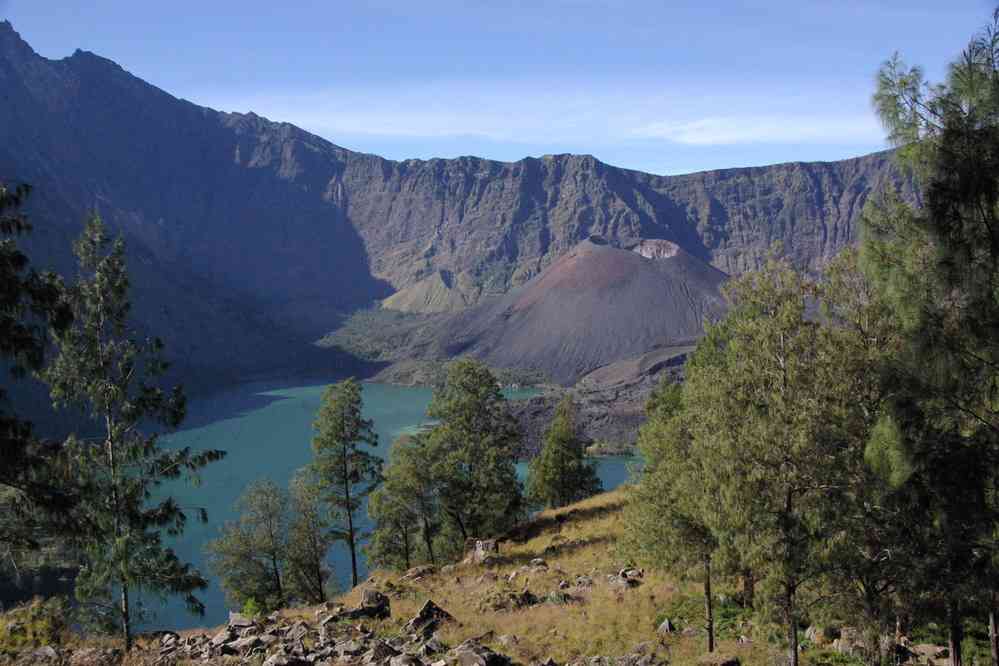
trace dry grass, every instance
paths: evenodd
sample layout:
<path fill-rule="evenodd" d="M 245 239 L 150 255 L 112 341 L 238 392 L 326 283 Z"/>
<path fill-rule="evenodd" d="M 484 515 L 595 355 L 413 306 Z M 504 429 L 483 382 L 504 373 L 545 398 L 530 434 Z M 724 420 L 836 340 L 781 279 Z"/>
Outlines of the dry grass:
<path fill-rule="evenodd" d="M 543 512 L 501 544 L 499 561 L 491 567 L 460 564 L 416 582 L 401 581 L 399 573 L 378 571 L 365 583 L 391 595 L 392 617 L 382 621 L 364 621 L 365 625 L 387 638 L 398 633 L 428 598 L 450 612 L 458 622 L 443 625 L 440 637 L 451 646 L 474 637 L 525 664 L 551 657 L 561 664 L 582 656 L 617 656 L 632 653 L 642 644 L 646 653 L 652 651 L 673 664 L 696 664 L 704 655 L 703 636 L 674 634 L 664 640 L 656 634 L 657 616 L 684 596 L 698 593 L 695 588 L 682 586 L 661 573 L 646 571 L 641 586 L 625 590 L 608 585 L 607 576 L 616 573 L 627 564 L 617 551 L 622 529 L 623 491 L 602 494 L 561 510 Z M 488 610 L 482 604 L 487 598 L 528 589 L 540 598 L 557 589 L 561 580 L 573 582 L 578 574 L 593 577 L 593 587 L 567 590 L 579 600 L 568 604 L 542 603 L 517 610 Z M 744 645 L 722 640 L 717 649 L 724 654 L 737 655 L 745 666 L 772 664 L 775 648 L 759 643 Z M 288 619 L 315 620 L 315 608 L 295 608 L 281 612 Z M 360 602 L 361 588 L 346 593 L 336 600 L 350 607 Z M 548 570 L 524 572 L 532 559 L 545 558 Z M 215 634 L 214 628 L 183 631 L 182 636 L 199 633 Z M 506 579 L 517 570 L 517 575 L 511 583 Z M 516 636 L 515 643 L 500 637 Z M 104 645 L 116 644 L 111 638 Z"/>
<path fill-rule="evenodd" d="M 605 493 L 561 510 L 543 512 L 500 547 L 500 561 L 494 566 L 458 565 L 446 573 L 439 573 L 415 583 L 401 582 L 397 573 L 378 571 L 368 583 L 392 594 L 392 618 L 372 627 L 389 635 L 397 632 L 428 598 L 454 615 L 458 623 L 445 625 L 440 632 L 443 640 L 451 645 L 475 637 L 525 664 L 551 657 L 561 664 L 577 657 L 598 655 L 617 656 L 633 652 L 641 644 L 676 664 L 695 663 L 705 650 L 702 636 L 674 636 L 665 641 L 656 635 L 656 618 L 672 597 L 682 591 L 672 579 L 655 572 L 647 572 L 640 587 L 624 590 L 607 585 L 607 575 L 615 574 L 627 564 L 616 550 L 622 528 L 623 492 Z M 573 581 L 578 574 L 593 577 L 593 588 L 568 590 L 580 601 L 563 605 L 544 603 L 517 610 L 484 610 L 482 601 L 491 595 L 528 589 L 540 598 L 557 589 L 561 580 Z M 731 642 L 720 645 L 726 653 L 739 655 L 744 664 L 768 663 L 768 649 Z M 508 584 L 508 576 L 539 557 L 547 560 L 548 571 L 520 573 Z M 360 591 L 354 590 L 341 599 L 348 604 L 357 603 Z M 516 643 L 499 641 L 504 636 L 516 636 Z"/>

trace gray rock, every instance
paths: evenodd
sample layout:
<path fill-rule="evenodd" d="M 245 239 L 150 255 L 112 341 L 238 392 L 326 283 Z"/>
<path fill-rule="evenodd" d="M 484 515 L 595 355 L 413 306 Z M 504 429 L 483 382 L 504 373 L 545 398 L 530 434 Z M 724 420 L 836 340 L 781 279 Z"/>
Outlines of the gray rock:
<path fill-rule="evenodd" d="M 428 599 L 421 608 L 419 612 L 405 625 L 404 631 L 408 633 L 422 636 L 427 639 L 439 626 L 443 622 L 450 621 L 454 619 L 449 613 Z"/>
<path fill-rule="evenodd" d="M 389 662 L 390 666 L 423 666 L 423 662 L 418 658 L 412 655 L 406 654 L 401 654 L 391 658 Z"/>
<path fill-rule="evenodd" d="M 239 613 L 230 612 L 227 624 L 228 627 L 237 630 L 253 626 L 255 621 Z"/>
<path fill-rule="evenodd" d="M 673 624 L 669 618 L 665 618 L 662 622 L 657 629 L 657 633 L 662 636 L 669 635 L 677 631 L 677 627 Z"/>
<path fill-rule="evenodd" d="M 397 656 L 400 652 L 384 641 L 378 640 L 373 643 L 371 647 L 364 655 L 364 661 L 369 664 L 372 664 L 384 662 L 395 656 Z"/>

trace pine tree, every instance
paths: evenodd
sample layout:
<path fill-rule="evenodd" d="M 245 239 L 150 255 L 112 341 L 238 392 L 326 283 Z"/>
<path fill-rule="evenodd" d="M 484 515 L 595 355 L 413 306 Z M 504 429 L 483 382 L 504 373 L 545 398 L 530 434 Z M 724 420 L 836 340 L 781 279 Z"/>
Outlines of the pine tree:
<path fill-rule="evenodd" d="M 434 451 L 425 434 L 403 435 L 393 443 L 383 485 L 372 497 L 369 512 L 376 524 L 371 551 L 377 562 L 390 566 L 398 566 L 401 562 L 407 569 L 414 561 L 427 561 L 437 565 L 438 557 L 435 541 L 441 532 L 442 510 L 440 499 L 441 484 L 435 475 Z"/>
<path fill-rule="evenodd" d="M 594 465 L 586 459 L 583 442 L 577 429 L 575 406 L 570 396 L 566 396 L 558 403 L 554 418 L 545 436 L 541 452 L 530 462 L 527 486 L 527 498 L 533 503 L 550 508 L 557 508 L 583 499 L 599 492 L 602 487 Z"/>
<path fill-rule="evenodd" d="M 374 566 L 408 570 L 412 566 L 414 559 L 414 551 L 418 534 L 418 516 L 407 502 L 394 481 L 391 463 L 386 471 L 385 481 L 369 498 L 368 514 L 375 525 L 367 549 L 368 559 Z"/>
<path fill-rule="evenodd" d="M 329 387 L 324 393 L 314 427 L 316 434 L 312 442 L 314 460 L 312 464 L 321 492 L 333 515 L 344 520 L 341 535 L 347 543 L 351 557 L 352 585 L 358 586 L 357 550 L 361 536 L 355 524 L 355 516 L 366 498 L 377 486 L 381 479 L 381 459 L 363 447 L 377 447 L 377 438 L 372 422 L 362 417 L 362 405 L 361 386 L 353 379 L 348 379 Z"/>
<path fill-rule="evenodd" d="M 434 463 L 433 473 L 440 484 L 439 495 L 442 509 L 460 533 L 462 539 L 497 535 L 512 527 L 522 515 L 523 503 L 521 485 L 516 475 L 514 450 L 520 439 L 518 427 L 508 411 L 505 399 L 492 372 L 478 361 L 464 358 L 449 363 L 444 384 L 435 391 L 427 414 L 440 421 L 429 434 L 429 457 Z"/>
<path fill-rule="evenodd" d="M 725 286 L 732 308 L 721 322 L 710 326 L 688 363 L 683 402 L 691 455 L 706 493 L 717 498 L 714 510 L 698 516 L 714 535 L 726 535 L 726 547 L 734 549 L 748 568 L 761 577 L 770 599 L 774 599 L 787 632 L 789 663 L 798 665 L 799 591 L 824 571 L 823 545 L 834 529 L 838 496 L 845 486 L 838 477 L 846 451 L 837 431 L 842 404 L 847 398 L 829 390 L 838 359 L 823 354 L 818 324 L 805 314 L 815 289 L 787 264 L 771 259 L 761 271 L 736 278 Z"/>
<path fill-rule="evenodd" d="M 869 664 L 876 665 L 886 661 L 884 636 L 890 633 L 901 610 L 899 602 L 905 590 L 912 587 L 912 574 L 921 558 L 914 537 L 925 518 L 914 495 L 903 483 L 907 471 L 883 458 L 885 452 L 881 445 L 893 423 L 884 417 L 897 386 L 888 370 L 904 339 L 889 302 L 860 269 L 857 249 L 844 250 L 826 269 L 818 292 L 824 323 L 820 340 L 826 356 L 840 359 L 829 378 L 831 391 L 851 398 L 840 416 L 840 435 L 848 452 L 841 460 L 845 492 L 838 494 L 840 502 L 835 533 L 829 541 L 826 583 L 834 591 L 826 605 L 836 608 L 842 617 L 854 617 L 863 632 Z"/>
<path fill-rule="evenodd" d="M 895 463 L 893 473 L 918 495 L 930 519 L 920 535 L 929 555 L 914 574 L 925 585 L 924 594 L 937 601 L 950 629 L 951 664 L 960 666 L 965 599 L 981 586 L 995 587 L 995 578 L 981 577 L 995 545 L 996 507 L 988 498 L 999 464 L 999 403 L 994 399 L 999 380 L 999 182 L 999 9 L 990 27 L 973 39 L 961 57 L 950 65 L 945 83 L 930 87 L 919 68 L 905 66 L 897 55 L 881 67 L 874 103 L 892 142 L 899 147 L 900 160 L 916 180 L 923 200 L 919 209 L 892 200 L 865 220 L 864 269 L 890 300 L 907 342 L 892 367 L 898 387 L 886 424 L 880 447 L 883 460 Z"/>
<path fill-rule="evenodd" d="M 39 371 L 43 365 L 48 337 L 47 326 L 61 332 L 70 324 L 72 313 L 61 297 L 63 290 L 62 279 L 51 273 L 40 273 L 30 268 L 29 258 L 18 245 L 17 237 L 29 233 L 31 226 L 20 209 L 30 190 L 26 184 L 10 189 L 0 182 L 0 360 L 4 361 L 13 380 L 22 379 L 28 371 Z M 54 466 L 60 452 L 57 448 L 41 445 L 33 435 L 31 423 L 6 409 L 7 391 L 0 385 L 0 490 L 6 488 L 4 509 L 0 514 L 0 544 L 36 547 L 42 528 L 53 529 L 52 520 L 58 520 L 78 500 L 79 492 Z"/>
<path fill-rule="evenodd" d="M 206 545 L 210 568 L 218 576 L 229 601 L 239 609 L 250 599 L 266 611 L 284 607 L 289 599 L 287 574 L 289 517 L 288 513 L 289 497 L 286 491 L 270 480 L 258 480 L 250 484 L 236 502 L 237 521 L 225 523 L 220 530 L 220 536 Z"/>
<path fill-rule="evenodd" d="M 706 647 L 709 653 L 715 649 L 714 615 L 712 589 L 712 566 L 719 543 L 704 517 L 714 498 L 705 494 L 706 487 L 697 468 L 698 459 L 691 451 L 692 440 L 685 426 L 681 387 L 667 380 L 655 393 L 648 406 L 648 419 L 640 431 L 638 444 L 644 463 L 637 483 L 627 488 L 628 498 L 624 514 L 626 529 L 624 540 L 625 551 L 649 567 L 667 570 L 682 578 L 692 577 L 702 582 L 704 595 Z"/>
<path fill-rule="evenodd" d="M 67 446 L 74 456 L 75 470 L 84 481 L 85 494 L 72 516 L 80 526 L 68 536 L 78 542 L 84 560 L 75 584 L 80 601 L 118 615 L 126 650 L 130 649 L 132 640 L 130 591 L 136 587 L 164 596 L 182 594 L 190 611 L 203 614 L 204 606 L 194 594 L 206 586 L 206 580 L 163 543 L 161 534 L 178 535 L 183 531 L 188 516 L 172 497 L 154 500 L 154 493 L 165 481 L 185 476 L 195 479 L 199 469 L 225 455 L 220 451 L 165 450 L 159 447 L 156 435 L 141 431 L 149 423 L 175 428 L 184 417 L 185 401 L 179 386 L 167 394 L 154 383 L 169 367 L 161 357 L 163 345 L 158 339 L 140 341 L 128 327 L 130 306 L 123 240 L 110 241 L 98 216 L 91 219 L 75 246 L 80 268 L 80 277 L 65 296 L 74 317 L 73 326 L 53 333 L 59 354 L 43 373 L 56 406 L 80 406 L 87 410 L 101 434 L 95 439 L 71 439 Z M 111 600 L 118 595 L 117 609 Z M 202 510 L 200 520 L 208 520 Z"/>
<path fill-rule="evenodd" d="M 337 538 L 323 505 L 322 493 L 311 469 L 306 468 L 297 472 L 291 481 L 289 491 L 290 501 L 289 505 L 290 515 L 287 540 L 288 588 L 290 596 L 306 603 L 321 603 L 327 600 L 332 572 L 328 564 L 329 550 Z"/>

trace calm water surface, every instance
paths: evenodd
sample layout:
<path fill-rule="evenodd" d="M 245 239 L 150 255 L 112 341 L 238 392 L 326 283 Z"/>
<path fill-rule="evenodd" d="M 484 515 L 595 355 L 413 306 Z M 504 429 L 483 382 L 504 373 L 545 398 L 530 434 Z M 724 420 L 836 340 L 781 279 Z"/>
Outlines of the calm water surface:
<path fill-rule="evenodd" d="M 186 507 L 204 506 L 209 512 L 209 524 L 190 523 L 183 537 L 174 544 L 179 556 L 206 573 L 203 544 L 217 536 L 218 526 L 236 517 L 232 506 L 249 482 L 266 477 L 285 487 L 295 471 L 311 460 L 312 425 L 325 384 L 280 388 L 273 384 L 257 383 L 244 385 L 190 402 L 184 429 L 163 439 L 163 444 L 174 447 L 189 446 L 196 449 L 218 448 L 228 452 L 226 459 L 204 468 L 200 487 L 178 484 L 169 489 Z M 385 457 L 394 438 L 428 423 L 426 410 L 431 398 L 431 389 L 367 383 L 363 385 L 364 415 L 374 422 L 379 439 L 378 454 Z M 149 628 L 207 626 L 224 623 L 228 612 L 223 593 L 214 580 L 210 580 L 210 587 L 199 596 L 206 604 L 206 617 L 198 618 L 187 613 L 179 601 L 170 599 L 164 606 L 156 599 L 146 599 L 147 608 L 155 613 L 147 624 Z M 621 458 L 606 458 L 599 461 L 599 473 L 606 489 L 613 489 L 629 477 L 629 460 Z M 350 574 L 349 555 L 344 544 L 336 544 L 331 552 L 330 561 L 340 587 L 347 587 Z M 508 392 L 508 398 L 528 397 L 532 391 Z M 368 529 L 367 515 L 362 515 L 362 529 Z M 521 464 L 518 468 L 522 476 L 527 465 Z"/>

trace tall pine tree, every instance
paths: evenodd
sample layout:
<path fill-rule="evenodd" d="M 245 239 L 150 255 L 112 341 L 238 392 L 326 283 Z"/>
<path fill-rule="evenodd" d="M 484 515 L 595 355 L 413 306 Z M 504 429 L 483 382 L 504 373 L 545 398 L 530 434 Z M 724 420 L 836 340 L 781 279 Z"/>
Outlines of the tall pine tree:
<path fill-rule="evenodd" d="M 123 240 L 110 240 L 99 217 L 91 218 L 75 247 L 81 275 L 65 296 L 75 319 L 68 329 L 53 331 L 59 355 L 43 373 L 56 406 L 73 405 L 86 409 L 100 434 L 94 438 L 72 438 L 68 445 L 75 458 L 75 470 L 85 482 L 86 494 L 73 513 L 79 528 L 68 536 L 79 543 L 84 562 L 75 583 L 78 598 L 87 605 L 103 609 L 108 617 L 118 617 L 126 650 L 131 649 L 133 608 L 129 593 L 137 587 L 161 596 L 182 595 L 192 613 L 203 613 L 204 606 L 194 593 L 206 586 L 205 579 L 163 542 L 163 534 L 178 535 L 184 530 L 188 514 L 170 497 L 162 498 L 158 490 L 164 482 L 184 476 L 196 480 L 199 469 L 225 455 L 220 451 L 193 452 L 189 449 L 161 449 L 156 434 L 143 432 L 151 423 L 171 428 L 180 424 L 185 412 L 184 395 L 178 387 L 167 393 L 155 384 L 168 367 L 162 356 L 162 343 L 157 339 L 141 339 L 127 326 L 131 306 Z"/>
<path fill-rule="evenodd" d="M 514 525 L 523 513 L 523 495 L 514 462 L 520 435 L 517 425 L 507 409 L 506 401 L 492 372 L 484 365 L 472 359 L 464 358 L 449 363 L 444 384 L 435 391 L 427 414 L 440 421 L 429 434 L 429 458 L 433 463 L 433 473 L 440 484 L 439 495 L 443 511 L 459 531 L 462 539 L 493 536 L 502 533 Z"/>
<path fill-rule="evenodd" d="M 906 66 L 896 55 L 880 69 L 874 104 L 899 155 L 919 186 L 923 205 L 919 209 L 891 199 L 865 219 L 864 269 L 890 299 L 907 341 L 892 367 L 898 388 L 878 442 L 881 459 L 894 462 L 893 476 L 919 495 L 922 510 L 930 517 L 920 534 L 928 555 L 912 575 L 924 584 L 923 596 L 933 599 L 950 629 L 950 658 L 953 666 L 960 666 L 966 600 L 981 586 L 995 588 L 995 578 L 982 575 L 994 553 L 997 507 L 990 499 L 999 463 L 999 331 L 999 151 L 999 9 L 990 27 L 973 39 L 960 58 L 950 65 L 945 83 L 930 87 L 919 68 Z"/>
<path fill-rule="evenodd" d="M 324 393 L 318 414 L 314 423 L 315 435 L 312 441 L 314 459 L 312 464 L 321 493 L 336 519 L 343 519 L 341 535 L 347 543 L 351 557 L 352 585 L 358 585 L 357 552 L 361 535 L 354 518 L 366 498 L 381 481 L 382 460 L 366 449 L 377 447 L 377 435 L 374 431 L 372 422 L 363 418 L 361 387 L 355 379 L 347 379 L 329 387 Z"/>
<path fill-rule="evenodd" d="M 602 486 L 593 463 L 586 459 L 583 440 L 580 435 L 576 420 L 576 409 L 571 397 L 567 395 L 558 404 L 553 420 L 545 435 L 541 452 L 530 462 L 527 484 L 527 497 L 530 502 L 550 508 L 557 508 L 583 499 L 599 492 Z"/>
<path fill-rule="evenodd" d="M 71 320 L 71 312 L 61 297 L 63 290 L 62 279 L 51 273 L 40 273 L 31 268 L 29 259 L 18 243 L 18 237 L 30 233 L 31 227 L 21 209 L 30 189 L 25 185 L 9 188 L 0 182 L 0 361 L 4 361 L 11 380 L 22 379 L 27 372 L 41 370 L 48 340 L 47 326 L 59 331 L 66 329 Z M 43 523 L 60 518 L 78 500 L 79 494 L 69 479 L 59 473 L 53 464 L 60 453 L 57 448 L 41 445 L 33 435 L 31 423 L 9 410 L 7 389 L 0 384 L 0 490 L 4 490 L 5 507 L 0 518 L 0 543 L 33 547 L 41 535 L 37 509 L 46 510 Z"/>

